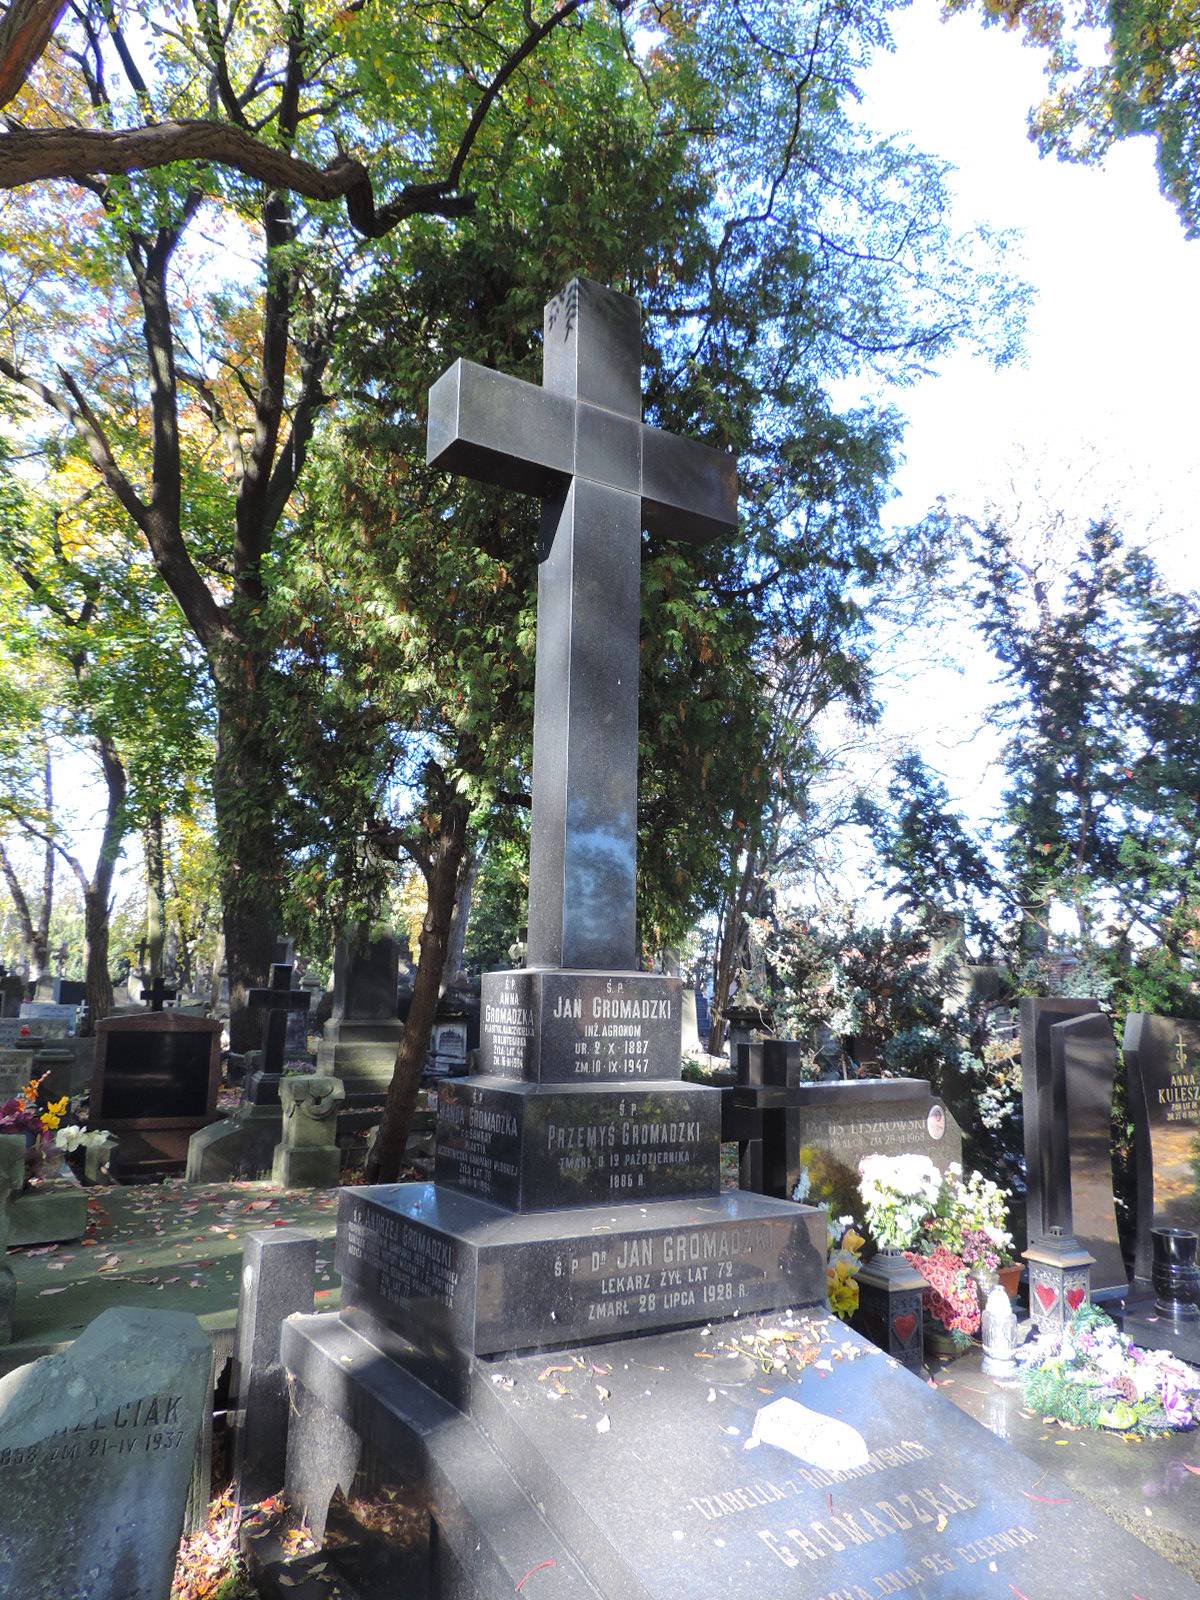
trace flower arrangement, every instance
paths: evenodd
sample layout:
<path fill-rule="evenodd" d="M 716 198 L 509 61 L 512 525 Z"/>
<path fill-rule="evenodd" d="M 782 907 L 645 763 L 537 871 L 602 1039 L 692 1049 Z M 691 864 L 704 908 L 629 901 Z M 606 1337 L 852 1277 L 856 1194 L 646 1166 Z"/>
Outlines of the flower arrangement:
<path fill-rule="evenodd" d="M 1091 1429 L 1108 1429 L 1134 1435 L 1190 1429 L 1200 1424 L 1200 1374 L 1167 1351 L 1141 1349 L 1117 1329 L 1114 1322 L 1094 1306 L 1084 1303 L 1060 1334 L 1048 1332 L 1019 1350 L 1017 1358 L 1023 1368 L 1022 1388 L 1025 1405 L 1039 1414 Z"/>
<path fill-rule="evenodd" d="M 865 1208 L 867 1225 L 881 1248 L 903 1249 L 913 1244 L 925 1219 L 936 1204 L 942 1185 L 941 1174 L 928 1157 L 919 1155 L 890 1156 L 874 1154 L 863 1158 L 859 1165 L 859 1189 Z"/>
<path fill-rule="evenodd" d="M 861 1264 L 861 1251 L 865 1242 L 862 1236 L 855 1231 L 852 1217 L 844 1216 L 836 1219 L 830 1218 L 828 1225 L 827 1288 L 829 1307 L 840 1320 L 849 1321 L 858 1308 L 860 1298 L 857 1274 Z"/>
<path fill-rule="evenodd" d="M 943 1177 L 932 1212 L 922 1223 L 922 1234 L 933 1247 L 941 1246 L 961 1257 L 966 1264 L 991 1270 L 1012 1260 L 1013 1241 L 1005 1226 L 1007 1219 L 1007 1193 L 975 1170 L 965 1177 L 960 1163 L 951 1163 Z"/>
<path fill-rule="evenodd" d="M 20 1133 L 43 1142 L 49 1142 L 49 1138 L 58 1128 L 68 1106 L 68 1098 L 65 1096 L 43 1108 L 38 1104 L 38 1090 L 43 1079 L 31 1080 L 16 1096 L 0 1105 L 0 1133 Z"/>
<path fill-rule="evenodd" d="M 282 1077 L 312 1075 L 316 1073 L 316 1067 L 314 1062 L 301 1058 L 296 1058 L 284 1062 L 282 1068 Z"/>
<path fill-rule="evenodd" d="M 76 1124 L 58 1127 L 54 1137 L 54 1146 L 69 1155 L 78 1151 L 101 1147 L 113 1140 L 113 1135 L 105 1129 L 86 1129 Z"/>
<path fill-rule="evenodd" d="M 942 1324 L 957 1342 L 964 1342 L 979 1330 L 981 1317 L 978 1293 L 972 1274 L 961 1256 L 938 1244 L 929 1255 L 907 1250 L 904 1257 L 926 1281 L 927 1286 L 923 1294 L 923 1304 L 926 1314 Z"/>

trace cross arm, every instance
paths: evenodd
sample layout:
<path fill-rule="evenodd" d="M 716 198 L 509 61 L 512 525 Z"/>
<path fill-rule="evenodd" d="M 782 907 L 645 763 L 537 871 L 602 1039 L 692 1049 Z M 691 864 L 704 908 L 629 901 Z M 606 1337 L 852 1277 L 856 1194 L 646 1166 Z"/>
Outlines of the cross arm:
<path fill-rule="evenodd" d="M 558 492 L 574 468 L 574 403 L 570 399 L 460 358 L 434 383 L 429 392 L 427 464 L 502 487 L 545 496 Z"/>
<path fill-rule="evenodd" d="M 650 533 L 702 543 L 737 531 L 737 480 L 734 456 L 701 443 L 642 425 L 642 508 L 644 525 Z"/>

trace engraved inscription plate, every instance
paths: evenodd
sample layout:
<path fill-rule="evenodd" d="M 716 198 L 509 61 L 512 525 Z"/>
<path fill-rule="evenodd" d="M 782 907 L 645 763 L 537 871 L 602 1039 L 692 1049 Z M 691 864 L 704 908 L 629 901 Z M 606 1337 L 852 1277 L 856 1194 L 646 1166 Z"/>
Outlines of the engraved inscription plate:
<path fill-rule="evenodd" d="M 599 1593 L 663 1600 L 761 1600 L 775 1595 L 793 1600 L 1090 1600 L 1094 1596 L 1182 1597 L 1198 1592 L 1190 1580 L 1053 1479 L 1031 1479 L 1029 1462 L 832 1318 L 775 1316 L 608 1344 L 586 1361 L 554 1369 L 556 1404 L 543 1402 L 545 1358 L 529 1355 L 487 1365 L 471 1395 L 476 1422 L 557 1526 L 586 1529 L 574 1545 Z"/>
<path fill-rule="evenodd" d="M 448 1081 L 439 1092 L 436 1180 L 501 1205 L 519 1210 L 574 1206 L 604 1201 L 717 1194 L 719 1187 L 720 1092 L 711 1088 L 677 1084 L 542 1087 L 500 1078 L 473 1078 Z"/>
<path fill-rule="evenodd" d="M 824 1213 L 800 1206 L 782 1215 L 777 1205 L 754 1196 L 731 1195 L 699 1203 L 667 1201 L 643 1208 L 514 1215 L 428 1185 L 405 1185 L 373 1191 L 343 1191 L 336 1262 L 343 1279 L 342 1306 L 363 1309 L 419 1347 L 439 1347 L 447 1340 L 478 1354 L 565 1344 L 625 1330 L 681 1325 L 714 1317 L 817 1302 L 824 1294 Z"/>
<path fill-rule="evenodd" d="M 483 975 L 480 1048 L 482 1073 L 554 1083 L 679 1079 L 682 981 L 656 974 L 524 970 Z"/>

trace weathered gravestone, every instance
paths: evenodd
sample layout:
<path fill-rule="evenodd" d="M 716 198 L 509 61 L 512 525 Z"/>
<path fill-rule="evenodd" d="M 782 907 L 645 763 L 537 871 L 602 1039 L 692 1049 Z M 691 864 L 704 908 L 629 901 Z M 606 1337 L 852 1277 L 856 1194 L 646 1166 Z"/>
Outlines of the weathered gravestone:
<path fill-rule="evenodd" d="M 1055 1142 L 1060 1161 L 1066 1158 L 1069 1180 L 1065 1194 L 1070 1211 L 1053 1219 L 1092 1256 L 1091 1291 L 1094 1298 L 1124 1295 L 1128 1282 L 1118 1231 L 1112 1172 L 1112 1104 L 1118 1051 L 1110 1020 L 1101 1013 L 1091 1013 L 1054 1024 L 1049 1030 L 1054 1075 L 1065 1086 L 1066 1137 Z"/>
<path fill-rule="evenodd" d="M 1056 1227 L 1069 1235 L 1069 1226 L 1063 1222 L 1070 1212 L 1070 1167 L 1066 1141 L 1067 1121 L 1066 1083 L 1061 1073 L 1055 1072 L 1050 1030 L 1057 1024 L 1079 1016 L 1096 1014 L 1101 1009 L 1095 1000 L 1055 998 L 1023 998 L 1020 1003 L 1020 1032 L 1026 1185 L 1026 1233 L 1029 1246 L 1040 1246 Z"/>
<path fill-rule="evenodd" d="M 345 1082 L 348 1105 L 380 1104 L 392 1079 L 403 1024 L 397 1014 L 399 948 L 396 939 L 387 934 L 360 947 L 343 938 L 335 946 L 333 1010 L 318 1045 L 317 1068 L 320 1073 L 337 1076 Z"/>
<path fill-rule="evenodd" d="M 47 1356 L 0 1377 L 0 1594 L 23 1600 L 168 1600 L 198 1440 L 210 1401 L 211 1343 L 195 1317 L 181 1312 L 120 1308 L 104 1311 L 65 1352 Z"/>
<path fill-rule="evenodd" d="M 297 1075 L 284 1078 L 281 1087 L 282 1124 L 283 1137 L 273 1156 L 272 1181 L 283 1188 L 331 1187 L 336 1185 L 340 1176 L 341 1152 L 336 1143 L 338 1111 L 346 1096 L 342 1080 L 319 1075 Z"/>
<path fill-rule="evenodd" d="M 349 1490 L 360 1465 L 414 1487 L 432 1521 L 429 1595 L 437 1600 L 523 1596 L 758 1600 L 775 1593 L 834 1600 L 919 1591 L 933 1599 L 1095 1596 L 1099 1571 L 1113 1596 L 1166 1600 L 1200 1592 L 1141 1545 L 1052 1489 L 1030 1496 L 1031 1466 L 824 1313 L 825 1213 L 814 1208 L 718 1188 L 719 1091 L 679 1083 L 679 980 L 635 971 L 633 883 L 636 743 L 637 551 L 644 520 L 691 537 L 734 525 L 734 490 L 727 462 L 639 424 L 640 338 L 636 303 L 577 281 L 546 312 L 545 388 L 537 390 L 460 362 L 431 394 L 430 458 L 542 492 L 547 511 L 539 596 L 529 970 L 484 978 L 484 1073 L 447 1097 L 436 1183 L 344 1190 L 338 1228 L 341 1314 L 289 1318 L 281 1345 L 292 1383 L 287 1488 L 319 1536 L 335 1484 Z"/>
<path fill-rule="evenodd" d="M 858 1212 L 858 1164 L 867 1154 L 925 1154 L 940 1171 L 962 1160 L 962 1132 L 948 1107 L 931 1092 L 929 1081 L 916 1079 L 863 1079 L 802 1084 L 798 1088 L 795 1135 L 798 1145 L 799 1184 L 792 1192 L 812 1203 L 828 1204 L 833 1215 Z"/>
<path fill-rule="evenodd" d="M 11 1048 L 22 1042 L 31 1043 L 42 1037 L 32 1021 L 13 1015 L 0 1017 L 0 1048 Z"/>
<path fill-rule="evenodd" d="M 263 1177 L 271 1171 L 284 1120 L 280 1097 L 285 1061 L 286 1032 L 290 1017 L 307 1012 L 311 997 L 308 991 L 291 988 L 292 967 L 286 963 L 272 964 L 270 987 L 249 990 L 249 1005 L 263 1014 L 262 1049 L 245 1057 L 247 1068 L 242 1103 L 227 1117 L 223 1117 L 196 1131 L 188 1142 L 186 1176 L 188 1183 L 207 1183 Z"/>
<path fill-rule="evenodd" d="M 15 1098 L 34 1076 L 33 1070 L 35 1055 L 33 1051 L 0 1046 L 0 1102 Z"/>
<path fill-rule="evenodd" d="M 1152 1230 L 1166 1227 L 1200 1233 L 1200 1026 L 1198 1022 L 1134 1013 L 1127 1016 L 1123 1043 L 1135 1137 L 1136 1187 L 1136 1238 L 1133 1288 L 1126 1305 L 1125 1329 L 1139 1344 L 1167 1347 L 1188 1360 L 1200 1365 L 1200 1319 L 1176 1326 L 1156 1312 L 1152 1280 L 1153 1259 Z"/>
<path fill-rule="evenodd" d="M 220 1068 L 220 1021 L 168 1011 L 108 1017 L 98 1023 L 89 1109 L 89 1126 L 113 1131 L 120 1143 L 113 1165 L 118 1176 L 148 1175 L 184 1169 L 189 1139 L 200 1128 L 214 1120 Z"/>
<path fill-rule="evenodd" d="M 37 1035 L 42 1038 L 65 1037 L 74 1033 L 78 1016 L 78 1006 L 34 1001 L 23 1003 L 20 1008 L 20 1018 L 36 1025 Z M 61 1027 L 62 1032 L 50 1031 L 56 1024 Z"/>

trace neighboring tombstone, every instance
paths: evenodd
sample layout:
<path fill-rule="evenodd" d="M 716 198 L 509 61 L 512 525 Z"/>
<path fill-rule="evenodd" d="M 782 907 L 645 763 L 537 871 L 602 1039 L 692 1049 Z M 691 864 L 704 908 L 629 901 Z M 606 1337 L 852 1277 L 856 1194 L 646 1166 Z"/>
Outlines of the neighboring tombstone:
<path fill-rule="evenodd" d="M 162 1013 L 167 1002 L 175 1002 L 178 998 L 178 988 L 167 985 L 161 975 L 155 975 L 149 989 L 143 987 L 140 991 L 140 999 L 147 1004 L 152 1013 Z"/>
<path fill-rule="evenodd" d="M 385 1097 L 392 1078 L 403 1025 L 397 1014 L 398 944 L 392 936 L 384 935 L 359 950 L 343 938 L 335 948 L 333 1011 L 320 1040 L 317 1055 L 317 1072 L 341 1077 L 346 1087 L 348 1106 L 379 1104 Z"/>
<path fill-rule="evenodd" d="M 78 1016 L 78 1007 L 74 1005 L 62 1005 L 57 1003 L 33 1001 L 21 1004 L 19 1014 L 21 1018 L 36 1024 L 38 1033 L 44 1037 L 52 1037 L 47 1029 L 56 1024 L 61 1025 L 62 1033 L 58 1037 L 65 1037 L 74 1033 Z"/>
<path fill-rule="evenodd" d="M 4 1018 L 18 1018 L 25 991 L 24 981 L 16 974 L 6 974 L 0 982 L 0 1015 Z"/>
<path fill-rule="evenodd" d="M 1054 1069 L 1050 1029 L 1060 1022 L 1101 1011 L 1096 1000 L 1028 997 L 1020 1001 L 1020 1031 L 1026 1184 L 1026 1233 L 1029 1246 L 1052 1236 L 1050 1230 L 1063 1227 L 1058 1219 L 1070 1211 L 1070 1167 L 1066 1139 L 1067 1113 L 1065 1080 Z"/>
<path fill-rule="evenodd" d="M 1098 1012 L 1054 1024 L 1050 1030 L 1053 1071 L 1065 1084 L 1066 1130 L 1066 1158 L 1068 1162 L 1070 1214 L 1053 1219 L 1092 1256 L 1091 1291 L 1093 1299 L 1125 1294 L 1128 1281 L 1118 1230 L 1112 1171 L 1112 1104 L 1118 1051 L 1110 1019 Z"/>
<path fill-rule="evenodd" d="M 80 980 L 62 978 L 58 979 L 58 991 L 56 998 L 59 1003 L 78 1007 L 86 1001 L 86 983 Z"/>
<path fill-rule="evenodd" d="M 119 1150 L 113 1164 L 116 1176 L 147 1176 L 184 1170 L 190 1136 L 216 1118 L 216 1098 L 220 1080 L 220 1021 L 165 1011 L 105 1018 L 98 1024 L 89 1108 L 89 1126 L 111 1130 L 118 1138 Z"/>
<path fill-rule="evenodd" d="M 121 1307 L 103 1312 L 65 1352 L 49 1355 L 0 1377 L 0 1593 L 22 1600 L 168 1600 L 196 1453 L 211 1400 L 212 1344 L 195 1317 L 186 1313 Z"/>
<path fill-rule="evenodd" d="M 12 1048 L 0 1045 L 0 1103 L 15 1098 L 34 1076 L 33 1069 L 35 1056 L 32 1050 Z"/>
<path fill-rule="evenodd" d="M 336 1186 L 340 1178 L 341 1152 L 336 1143 L 338 1112 L 345 1098 L 345 1088 L 340 1079 L 315 1074 L 284 1077 L 281 1087 L 283 1139 L 274 1151 L 272 1182 L 286 1189 Z"/>
<path fill-rule="evenodd" d="M 927 1079 L 859 1079 L 802 1084 L 797 1087 L 796 1131 L 799 1173 L 796 1197 L 812 1203 L 828 1204 L 833 1215 L 858 1211 L 859 1162 L 868 1154 L 923 1154 L 941 1171 L 962 1160 L 963 1133 L 945 1103 L 932 1093 Z"/>
<path fill-rule="evenodd" d="M 436 1020 L 431 1030 L 430 1043 L 425 1070 L 427 1075 L 434 1077 L 460 1076 L 467 1071 L 468 1039 L 468 1026 L 465 1016 L 453 1016 Z"/>
<path fill-rule="evenodd" d="M 231 1424 L 234 1442 L 232 1471 L 233 1493 L 238 1506 L 256 1505 L 282 1490 L 285 1474 L 289 1406 L 286 1377 L 279 1354 L 282 1323 L 290 1315 L 312 1312 L 314 1302 L 317 1242 L 314 1237 L 297 1229 L 250 1232 L 245 1238 L 231 1385 Z"/>
<path fill-rule="evenodd" d="M 251 988 L 246 1001 L 250 1009 L 263 1011 L 261 1066 L 248 1075 L 246 1098 L 260 1105 L 278 1105 L 280 1084 L 285 1060 L 288 1018 L 291 1013 L 307 1013 L 311 997 L 307 991 L 292 988 L 292 966 L 287 963 L 274 963 L 271 968 L 271 980 L 268 988 Z"/>
<path fill-rule="evenodd" d="M 804 1052 L 801 1043 L 774 1039 L 738 1046 L 734 1056 L 738 1084 L 722 1090 L 722 1141 L 739 1144 L 739 1188 L 789 1200 L 801 1173 L 799 1096 Z"/>

